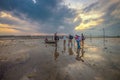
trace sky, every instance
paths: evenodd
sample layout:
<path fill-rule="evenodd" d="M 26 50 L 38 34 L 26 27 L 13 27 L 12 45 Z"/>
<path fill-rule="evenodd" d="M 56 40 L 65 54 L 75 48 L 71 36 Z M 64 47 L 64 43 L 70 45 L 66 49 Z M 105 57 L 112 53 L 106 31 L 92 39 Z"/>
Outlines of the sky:
<path fill-rule="evenodd" d="M 0 0 L 0 35 L 39 35 L 52 34 L 56 32 L 58 32 L 58 34 L 72 34 L 72 35 L 84 33 L 86 35 L 103 35 L 103 29 L 105 30 L 105 34 L 108 36 L 116 36 L 120 35 L 120 0 Z"/>

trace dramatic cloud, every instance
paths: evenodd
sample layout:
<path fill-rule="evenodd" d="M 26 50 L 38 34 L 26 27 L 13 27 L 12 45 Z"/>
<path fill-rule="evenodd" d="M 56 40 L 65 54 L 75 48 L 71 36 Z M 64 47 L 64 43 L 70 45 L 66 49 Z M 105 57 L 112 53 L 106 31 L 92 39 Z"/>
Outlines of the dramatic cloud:
<path fill-rule="evenodd" d="M 67 6 L 62 5 L 61 2 L 63 1 L 59 0 L 54 0 L 50 1 L 46 0 L 36 0 L 36 1 L 34 0 L 35 5 L 33 4 L 33 0 L 29 1 L 31 0 L 15 0 L 9 1 L 1 0 L 0 7 L 1 12 L 2 16 L 4 13 L 2 12 L 5 11 L 12 12 L 13 15 L 20 19 L 23 19 L 23 16 L 27 17 L 25 18 L 27 19 L 37 23 L 42 26 L 37 27 L 39 28 L 39 32 L 42 33 L 53 33 L 57 31 L 58 31 L 59 27 L 62 26 L 66 27 L 66 28 L 65 29 L 68 27 L 70 28 L 68 28 L 69 29 L 72 27 L 69 23 L 70 23 L 70 21 L 68 22 L 68 18 L 69 20 L 72 19 L 74 16 L 74 10 L 68 9 Z M 6 18 L 7 17 L 10 16 L 8 14 L 5 14 Z M 4 21 L 1 17 L 1 22 L 4 22 L 5 20 Z M 67 31 L 61 31 L 64 32 L 69 31 L 71 30 L 66 30 Z M 20 26 L 23 28 L 27 26 Z M 21 15 L 22 13 L 22 17 Z M 15 19 L 14 21 L 16 21 Z M 8 15 L 8 16 L 6 16 L 7 15 Z M 7 21 L 8 23 L 8 20 Z M 29 24 L 29 21 L 28 22 Z"/>
<path fill-rule="evenodd" d="M 79 25 L 77 26 L 76 26 L 75 30 L 81 30 L 90 28 L 98 25 L 104 21 L 104 19 L 100 18 L 105 14 L 103 13 L 92 11 L 91 12 L 85 13 L 84 12 L 78 13 L 77 17 L 74 19 L 74 22 L 79 21 L 77 20 L 81 19 L 81 21 Z"/>
<path fill-rule="evenodd" d="M 84 32 L 88 34 L 93 30 L 96 34 L 96 35 L 100 35 L 103 34 L 98 31 L 103 29 L 103 28 L 111 35 L 116 35 L 120 34 L 119 30 L 120 30 L 119 26 L 120 24 L 120 0 L 1 0 L 0 3 L 0 34 L 15 34 L 13 33 L 20 34 L 51 34 L 55 32 L 62 33 L 60 34 L 65 33 L 67 34 L 72 33 L 70 34 L 78 32 L 76 33 L 80 34 L 82 32 Z M 116 33 L 113 32 L 115 31 Z"/>
<path fill-rule="evenodd" d="M 104 28 L 106 31 L 107 33 L 108 31 L 107 35 L 119 35 L 120 33 L 120 31 L 119 33 L 120 28 L 118 28 L 118 26 L 120 27 L 119 24 L 120 26 L 120 17 L 119 19 L 120 13 L 119 15 L 120 9 L 119 10 L 120 6 L 120 1 L 118 0 L 105 0 L 107 1 L 101 0 L 97 0 L 99 1 L 96 1 L 79 10 L 77 10 L 77 14 L 78 13 L 74 20 L 74 22 L 78 21 L 79 19 L 79 24 L 76 26 L 75 31 L 76 29 L 78 33 L 79 29 L 81 33 L 82 30 L 82 32 L 86 32 L 90 34 L 91 34 L 91 29 L 93 33 L 93 29 L 96 34 L 96 35 L 100 35 L 103 33 L 99 33 L 98 29 L 99 30 L 102 30 Z"/>
<path fill-rule="evenodd" d="M 27 19 L 23 19 L 25 20 L 19 18 L 12 15 L 12 13 L 6 12 L 0 12 L 0 34 L 23 34 L 21 35 L 26 34 L 26 35 L 29 34 L 34 34 L 39 33 L 40 29 L 39 31 L 40 27 L 39 29 L 40 24 L 37 23 Z"/>

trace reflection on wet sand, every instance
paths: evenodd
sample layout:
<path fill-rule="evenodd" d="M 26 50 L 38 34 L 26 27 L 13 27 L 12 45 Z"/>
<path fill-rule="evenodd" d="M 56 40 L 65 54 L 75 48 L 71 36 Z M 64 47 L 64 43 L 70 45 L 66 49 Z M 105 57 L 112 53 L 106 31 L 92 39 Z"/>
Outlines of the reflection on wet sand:
<path fill-rule="evenodd" d="M 69 55 L 73 55 L 74 53 L 72 47 L 69 47 L 68 49 Z"/>
<path fill-rule="evenodd" d="M 120 39 L 107 39 L 107 41 L 106 45 L 107 49 L 105 51 L 103 48 L 103 39 L 98 38 L 100 39 L 93 38 L 93 43 L 90 42 L 89 39 L 86 39 L 84 47 L 81 46 L 80 53 L 81 54 L 77 55 L 76 50 L 76 45 L 72 48 L 68 48 L 68 46 L 63 46 L 63 40 L 60 40 L 58 43 L 58 47 L 55 47 L 54 44 L 47 44 L 47 48 L 45 47 L 44 40 L 36 39 L 19 39 L 12 41 L 8 40 L 6 41 L 2 40 L 3 42 L 0 41 L 0 80 L 120 80 L 120 66 L 119 59 L 120 55 L 119 53 L 120 47 L 119 42 L 120 44 Z M 62 54 L 61 51 L 66 51 L 65 54 Z M 72 56 L 69 54 L 73 54 Z M 74 51 L 74 55 L 73 53 Z"/>
<path fill-rule="evenodd" d="M 80 58 L 77 54 L 76 59 L 76 60 L 84 62 L 84 61 L 81 56 Z"/>
<path fill-rule="evenodd" d="M 84 48 L 83 46 L 81 49 L 81 57 L 84 57 L 84 52 L 85 54 Z"/>
<path fill-rule="evenodd" d="M 57 47 L 55 47 L 54 56 L 54 60 L 58 60 L 57 59 L 59 56 L 59 52 L 57 51 Z"/>
<path fill-rule="evenodd" d="M 81 56 L 80 53 L 77 53 L 76 58 L 76 60 L 84 62 L 85 61 L 81 58 L 84 57 L 85 50 L 84 52 L 84 48 L 83 46 L 80 50 L 81 52 Z"/>
<path fill-rule="evenodd" d="M 66 51 L 66 47 L 67 46 L 63 45 L 63 49 L 62 53 L 65 53 Z"/>

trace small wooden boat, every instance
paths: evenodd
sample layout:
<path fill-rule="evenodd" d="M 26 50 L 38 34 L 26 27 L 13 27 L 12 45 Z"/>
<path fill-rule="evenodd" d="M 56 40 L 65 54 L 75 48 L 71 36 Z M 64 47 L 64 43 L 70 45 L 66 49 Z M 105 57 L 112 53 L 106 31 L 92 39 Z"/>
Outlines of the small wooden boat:
<path fill-rule="evenodd" d="M 47 40 L 49 41 L 45 41 L 45 43 L 51 44 L 55 44 L 55 41 L 51 40 Z"/>

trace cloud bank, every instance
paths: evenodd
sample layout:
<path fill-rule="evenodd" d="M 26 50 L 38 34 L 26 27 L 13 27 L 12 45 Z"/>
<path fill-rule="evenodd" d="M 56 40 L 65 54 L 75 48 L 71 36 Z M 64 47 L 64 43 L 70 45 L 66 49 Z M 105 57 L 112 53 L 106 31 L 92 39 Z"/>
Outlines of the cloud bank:
<path fill-rule="evenodd" d="M 75 33 L 79 34 L 83 32 L 83 33 L 90 34 L 91 32 L 92 29 L 96 35 L 102 35 L 102 32 L 99 31 L 103 29 L 103 28 L 108 32 L 107 35 L 118 35 L 120 34 L 119 30 L 120 30 L 119 26 L 120 24 L 120 1 L 118 0 L 1 0 L 0 3 L 0 35 L 9 34 L 51 34 L 56 32 L 60 33 L 64 33 L 68 34 L 71 33 Z"/>

